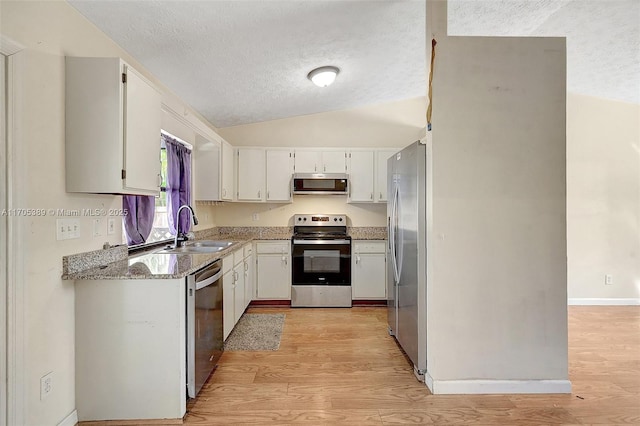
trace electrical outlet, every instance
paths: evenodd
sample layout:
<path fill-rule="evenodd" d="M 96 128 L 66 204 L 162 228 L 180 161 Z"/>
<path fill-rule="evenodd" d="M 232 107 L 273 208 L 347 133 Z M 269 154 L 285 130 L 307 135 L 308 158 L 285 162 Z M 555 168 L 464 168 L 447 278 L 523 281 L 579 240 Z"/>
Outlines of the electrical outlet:
<path fill-rule="evenodd" d="M 102 228 L 101 230 L 102 224 L 101 219 L 97 218 L 98 219 L 93 219 L 93 237 L 101 236 L 102 234 Z"/>
<path fill-rule="evenodd" d="M 613 283 L 613 279 L 612 275 L 608 274 L 606 274 L 605 277 L 605 285 L 612 285 Z"/>
<path fill-rule="evenodd" d="M 257 213 L 253 213 L 252 218 L 253 221 L 258 221 L 259 219 L 259 214 Z"/>
<path fill-rule="evenodd" d="M 107 229 L 107 234 L 110 235 L 114 234 L 115 232 L 115 218 L 111 217 L 112 218 L 108 218 Z"/>
<path fill-rule="evenodd" d="M 52 393 L 53 389 L 53 381 L 52 383 L 53 376 L 53 372 L 49 372 L 49 373 L 41 377 L 40 382 L 40 401 L 44 400 Z"/>

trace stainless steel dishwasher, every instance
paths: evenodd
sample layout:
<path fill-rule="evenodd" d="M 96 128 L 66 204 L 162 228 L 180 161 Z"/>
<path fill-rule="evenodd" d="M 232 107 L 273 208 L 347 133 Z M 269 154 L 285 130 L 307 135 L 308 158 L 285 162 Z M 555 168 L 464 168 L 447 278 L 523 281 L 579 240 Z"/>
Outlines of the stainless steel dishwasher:
<path fill-rule="evenodd" d="M 223 307 L 222 262 L 219 260 L 187 277 L 187 310 L 186 314 L 187 324 L 187 396 L 194 399 L 213 370 L 223 351 Z"/>

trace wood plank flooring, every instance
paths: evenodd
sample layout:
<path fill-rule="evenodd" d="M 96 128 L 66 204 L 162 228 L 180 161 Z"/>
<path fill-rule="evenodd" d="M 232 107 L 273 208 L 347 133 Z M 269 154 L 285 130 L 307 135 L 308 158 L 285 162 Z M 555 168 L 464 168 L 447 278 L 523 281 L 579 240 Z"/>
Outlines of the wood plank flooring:
<path fill-rule="evenodd" d="M 385 308 L 360 307 L 349 309 L 252 308 L 250 312 L 285 312 L 286 318 L 280 350 L 273 352 L 228 352 L 223 355 L 218 370 L 213 374 L 196 401 L 190 405 L 184 424 L 322 424 L 367 425 L 412 424 L 536 425 L 553 424 L 640 424 L 640 307 L 569 307 L 570 378 L 574 389 L 573 395 L 432 395 L 425 386 L 415 380 L 409 363 L 387 331 Z"/>
<path fill-rule="evenodd" d="M 569 307 L 569 362 L 573 393 L 568 395 L 432 395 L 425 386 L 414 378 L 410 364 L 387 331 L 385 308 L 373 307 L 336 309 L 251 308 L 249 312 L 284 312 L 286 316 L 280 350 L 271 352 L 226 352 L 197 399 L 189 404 L 184 423 L 188 425 L 220 425 L 243 424 L 276 425 L 296 424 L 315 425 L 382 425 L 405 424 L 472 425 L 596 425 L 640 424 L 640 307 L 577 307 Z"/>

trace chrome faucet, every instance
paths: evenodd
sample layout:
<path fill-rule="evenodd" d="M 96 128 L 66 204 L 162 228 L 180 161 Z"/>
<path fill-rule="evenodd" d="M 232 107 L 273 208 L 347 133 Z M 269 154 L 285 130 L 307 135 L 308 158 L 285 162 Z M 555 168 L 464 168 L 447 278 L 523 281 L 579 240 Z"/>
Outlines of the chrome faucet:
<path fill-rule="evenodd" d="M 189 205 L 185 204 L 185 205 L 180 206 L 176 214 L 176 219 L 175 223 L 176 227 L 176 234 L 174 242 L 174 248 L 180 247 L 185 240 L 180 240 L 180 246 L 178 240 L 180 235 L 179 222 L 180 213 L 183 208 L 189 209 L 191 214 L 190 216 L 192 225 L 198 225 L 198 220 L 193 210 Z"/>

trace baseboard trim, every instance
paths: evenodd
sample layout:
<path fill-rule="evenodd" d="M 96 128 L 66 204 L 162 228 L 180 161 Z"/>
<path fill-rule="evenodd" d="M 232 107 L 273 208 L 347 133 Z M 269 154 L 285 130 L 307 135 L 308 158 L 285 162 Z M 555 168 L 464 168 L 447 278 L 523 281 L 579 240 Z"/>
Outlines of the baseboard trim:
<path fill-rule="evenodd" d="M 435 380 L 427 373 L 425 376 L 425 383 L 432 394 L 571 394 L 571 382 L 568 380 Z"/>
<path fill-rule="evenodd" d="M 568 298 L 568 305 L 581 306 L 633 306 L 640 305 L 640 298 Z"/>
<path fill-rule="evenodd" d="M 386 307 L 387 303 L 386 299 L 384 300 L 366 299 L 368 300 L 352 300 L 352 306 L 381 306 Z"/>
<path fill-rule="evenodd" d="M 277 307 L 290 306 L 291 304 L 291 300 L 253 300 L 250 302 L 250 306 L 255 307 L 273 307 L 271 306 Z"/>
<path fill-rule="evenodd" d="M 73 410 L 68 416 L 59 423 L 58 422 L 58 426 L 75 426 L 78 422 L 78 415 L 77 410 Z"/>

